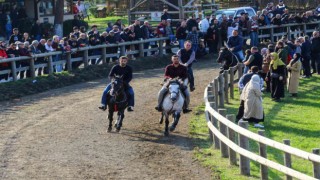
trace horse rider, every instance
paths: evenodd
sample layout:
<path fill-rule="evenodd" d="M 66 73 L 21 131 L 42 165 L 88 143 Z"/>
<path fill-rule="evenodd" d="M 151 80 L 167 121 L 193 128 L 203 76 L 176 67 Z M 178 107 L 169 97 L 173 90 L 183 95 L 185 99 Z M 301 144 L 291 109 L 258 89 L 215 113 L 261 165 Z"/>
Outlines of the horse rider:
<path fill-rule="evenodd" d="M 187 67 L 188 78 L 189 80 L 190 90 L 191 92 L 195 90 L 194 83 L 194 77 L 192 68 L 192 64 L 195 59 L 195 51 L 192 50 L 192 42 L 188 40 L 184 42 L 184 49 L 180 49 L 177 53 L 177 56 L 178 54 L 180 64 L 181 64 L 186 67 Z"/>
<path fill-rule="evenodd" d="M 119 59 L 119 64 L 113 66 L 109 74 L 109 78 L 111 79 L 115 77 L 116 76 L 122 76 L 124 84 L 125 91 L 129 94 L 128 101 L 128 107 L 127 109 L 129 112 L 134 110 L 134 93 L 133 89 L 129 84 L 132 79 L 132 69 L 131 67 L 127 65 L 128 59 L 129 58 L 125 56 L 121 56 Z M 111 89 L 111 83 L 109 83 L 103 92 L 102 98 L 101 101 L 101 105 L 98 109 L 105 110 L 107 109 L 106 101 L 107 103 L 108 93 Z"/>
<path fill-rule="evenodd" d="M 239 35 L 238 30 L 237 31 L 236 29 L 232 31 L 232 36 L 229 37 L 227 42 L 228 48 L 228 49 L 238 57 L 240 62 L 242 62 L 244 59 L 244 55 L 242 50 L 243 42 L 243 38 Z"/>
<path fill-rule="evenodd" d="M 158 106 L 154 108 L 160 112 L 164 109 L 162 109 L 162 104 L 164 97 L 165 94 L 167 93 L 170 80 L 177 77 L 182 80 L 179 81 L 180 85 L 181 92 L 183 92 L 185 96 L 185 105 L 183 109 L 183 113 L 187 113 L 193 110 L 188 109 L 188 108 L 190 101 L 190 94 L 187 87 L 183 84 L 183 81 L 188 78 L 187 73 L 187 68 L 179 63 L 179 59 L 178 55 L 173 55 L 171 60 L 172 60 L 173 63 L 169 65 L 165 68 L 165 82 L 162 88 L 159 92 L 158 97 Z"/>

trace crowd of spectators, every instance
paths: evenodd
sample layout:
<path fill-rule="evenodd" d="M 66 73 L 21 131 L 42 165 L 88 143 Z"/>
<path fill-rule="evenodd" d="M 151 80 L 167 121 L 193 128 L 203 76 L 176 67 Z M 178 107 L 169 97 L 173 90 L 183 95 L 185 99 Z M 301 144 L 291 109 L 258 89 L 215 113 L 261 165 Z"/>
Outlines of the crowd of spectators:
<path fill-rule="evenodd" d="M 159 37 L 170 37 L 165 43 L 167 47 L 177 43 L 182 49 L 185 41 L 189 39 L 192 43 L 192 50 L 196 52 L 196 57 L 198 58 L 206 54 L 208 48 L 208 53 L 218 53 L 218 42 L 227 42 L 233 36 L 230 30 L 237 30 L 239 37 L 249 37 L 251 47 L 259 45 L 258 36 L 259 33 L 268 34 L 268 30 L 260 30 L 259 27 L 272 24 L 280 26 L 275 28 L 275 32 L 281 31 L 281 25 L 286 23 L 303 22 L 307 22 L 319 19 L 317 15 L 313 11 L 309 11 L 300 15 L 299 14 L 291 15 L 288 9 L 281 0 L 277 6 L 270 2 L 267 7 L 260 11 L 258 11 L 256 16 L 251 17 L 246 13 L 242 13 L 237 17 L 222 15 L 222 19 L 220 22 L 214 15 L 206 14 L 203 19 L 197 18 L 193 15 L 187 19 L 183 19 L 177 23 L 173 23 L 170 15 L 165 8 L 159 24 L 153 27 L 146 21 L 135 20 L 132 24 L 125 26 L 120 19 L 115 22 L 108 22 L 104 32 L 99 32 L 96 25 L 92 25 L 88 33 L 84 26 L 74 26 L 68 37 L 61 38 L 57 36 L 47 39 L 43 39 L 43 34 L 40 21 L 35 22 L 30 33 L 25 32 L 20 34 L 18 28 L 13 28 L 10 36 L 8 36 L 8 41 L 1 42 L 1 48 L 7 55 L 0 56 L 0 58 L 23 56 L 29 56 L 33 54 L 56 51 L 69 51 L 74 48 L 89 46 L 95 46 L 101 44 L 109 44 L 154 38 Z M 117 60 L 118 47 L 107 47 L 107 54 L 115 54 L 111 61 Z M 127 45 L 125 48 L 127 53 L 139 49 L 139 45 Z M 155 42 L 144 43 L 144 48 L 155 48 L 159 45 Z M 10 69 L 10 63 L 0 63 L 0 70 Z M 101 50 L 89 50 L 89 55 L 101 55 Z M 21 71 L 19 77 L 21 78 L 30 76 L 30 72 L 26 72 Z M 60 72 L 67 68 L 60 66 L 54 66 L 55 72 Z M 23 67 L 28 66 L 28 62 L 21 61 L 21 63 L 17 63 L 17 67 Z M 38 69 L 38 75 L 49 72 L 47 68 Z M 89 60 L 91 64 L 96 64 L 101 62 L 100 58 Z M 35 61 L 36 64 L 47 62 L 45 58 L 40 58 Z M 78 68 L 82 62 L 72 62 L 72 68 Z M 79 57 L 83 55 L 82 52 L 74 52 L 71 57 Z M 128 55 L 129 59 L 134 59 L 138 57 L 140 53 L 132 55 Z M 57 61 L 61 59 L 61 55 L 53 56 L 53 61 Z M 10 79 L 10 75 L 1 75 L 0 79 Z M 150 52 L 150 55 L 157 55 L 157 50 Z M 171 48 L 166 48 L 166 53 L 172 53 Z M 301 27 L 298 25 L 290 28 L 292 29 Z M 312 63 L 312 67 L 315 69 L 315 63 Z M 307 70 L 305 76 L 310 76 Z M 295 39 L 291 46 L 295 45 Z M 149 55 L 145 51 L 144 56 Z M 244 58 L 240 57 L 241 62 Z M 311 61 L 316 63 L 316 60 Z"/>

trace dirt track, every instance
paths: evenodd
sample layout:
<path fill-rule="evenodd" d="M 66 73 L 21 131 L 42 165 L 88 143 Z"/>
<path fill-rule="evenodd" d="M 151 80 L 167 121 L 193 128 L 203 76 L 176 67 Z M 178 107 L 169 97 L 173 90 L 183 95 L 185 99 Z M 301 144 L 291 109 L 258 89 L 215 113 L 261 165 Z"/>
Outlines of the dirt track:
<path fill-rule="evenodd" d="M 98 110 L 101 93 L 106 84 L 106 79 L 76 85 L 54 90 L 13 101 L 0 103 L 0 179 L 138 179 L 212 179 L 210 170 L 201 167 L 199 163 L 191 157 L 193 147 L 188 132 L 188 120 L 192 114 L 182 115 L 181 120 L 175 132 L 171 133 L 169 137 L 163 137 L 164 126 L 158 123 L 159 113 L 154 110 L 157 95 L 163 75 L 163 69 L 158 69 L 142 72 L 135 72 L 132 84 L 135 90 L 136 98 L 136 104 L 135 111 L 131 113 L 126 112 L 123 128 L 120 133 L 107 133 L 107 113 Z M 191 95 L 191 108 L 203 103 L 203 92 L 204 88 L 218 72 L 212 61 L 206 61 L 195 63 L 194 69 L 196 89 Z"/>

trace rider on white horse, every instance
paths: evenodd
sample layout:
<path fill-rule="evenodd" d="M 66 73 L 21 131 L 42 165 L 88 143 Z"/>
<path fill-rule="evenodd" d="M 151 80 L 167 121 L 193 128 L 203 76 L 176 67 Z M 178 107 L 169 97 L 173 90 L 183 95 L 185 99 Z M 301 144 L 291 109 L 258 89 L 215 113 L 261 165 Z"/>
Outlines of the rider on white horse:
<path fill-rule="evenodd" d="M 187 113 L 193 110 L 188 109 L 188 108 L 190 101 L 190 94 L 187 87 L 184 84 L 184 80 L 186 80 L 188 76 L 187 73 L 187 68 L 179 63 L 179 58 L 177 55 L 173 55 L 172 58 L 172 64 L 167 66 L 165 70 L 165 78 L 166 82 L 164 84 L 162 88 L 159 92 L 158 97 L 158 106 L 154 108 L 160 112 L 163 110 L 162 105 L 163 99 L 168 90 L 168 86 L 170 81 L 170 79 L 177 78 L 181 79 L 180 83 L 181 87 L 181 91 L 184 93 L 185 97 L 185 105 L 183 111 L 183 113 Z"/>

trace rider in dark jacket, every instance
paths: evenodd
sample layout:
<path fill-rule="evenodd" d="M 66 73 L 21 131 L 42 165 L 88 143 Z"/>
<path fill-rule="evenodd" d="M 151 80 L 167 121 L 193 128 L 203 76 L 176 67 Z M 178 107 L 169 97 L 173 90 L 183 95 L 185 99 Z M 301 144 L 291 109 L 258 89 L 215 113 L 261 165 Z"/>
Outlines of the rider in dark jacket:
<path fill-rule="evenodd" d="M 133 111 L 134 103 L 134 93 L 133 89 L 129 84 L 132 79 L 132 69 L 130 66 L 126 65 L 128 60 L 129 59 L 125 56 L 121 56 L 119 59 L 119 64 L 112 67 L 112 68 L 109 74 L 109 78 L 111 79 L 116 76 L 122 76 L 124 83 L 125 88 L 128 94 L 129 94 L 128 105 L 128 111 Z M 105 111 L 107 107 L 106 105 L 107 99 L 108 98 L 107 94 L 111 89 L 111 83 L 109 83 L 105 89 L 103 93 L 101 101 L 101 106 L 98 108 Z"/>
<path fill-rule="evenodd" d="M 183 111 L 183 113 L 187 113 L 191 111 L 188 108 L 190 100 L 190 95 L 188 89 L 188 88 L 183 85 L 183 81 L 188 78 L 187 72 L 187 68 L 179 63 L 179 58 L 177 55 L 173 55 L 172 58 L 172 64 L 167 66 L 165 70 L 165 78 L 166 82 L 163 86 L 158 95 L 158 106 L 157 106 L 154 108 L 160 112 L 163 110 L 162 107 L 162 102 L 165 94 L 167 93 L 168 89 L 168 83 L 170 80 L 171 79 L 179 77 L 181 80 L 180 84 L 181 84 L 182 89 L 181 90 L 183 91 L 186 98 L 185 101 L 185 105 Z"/>

